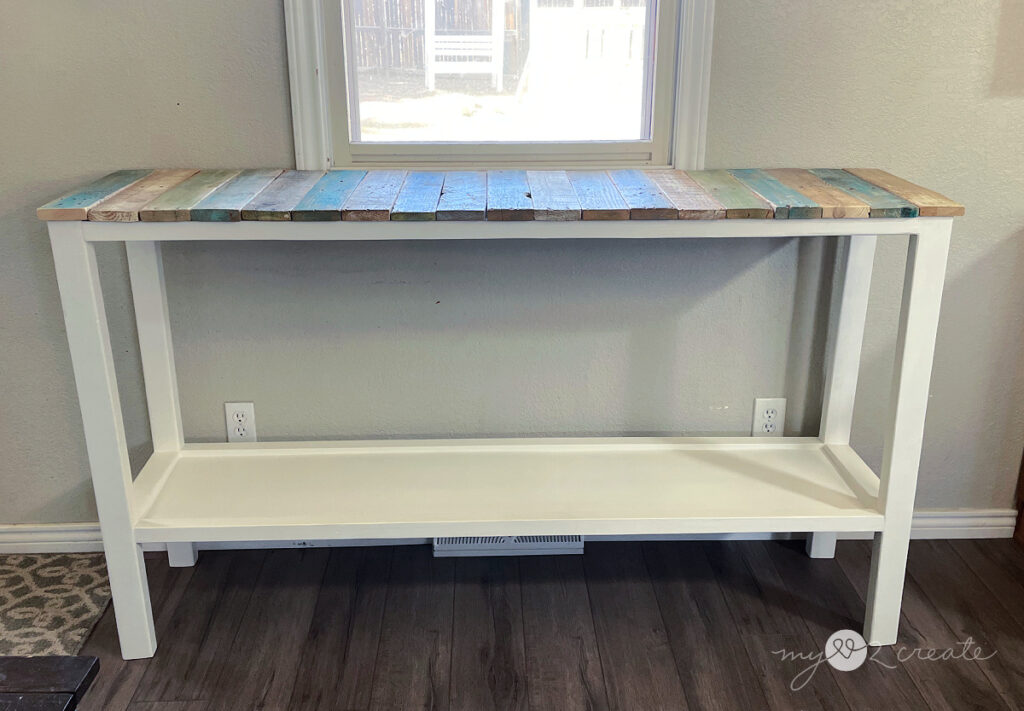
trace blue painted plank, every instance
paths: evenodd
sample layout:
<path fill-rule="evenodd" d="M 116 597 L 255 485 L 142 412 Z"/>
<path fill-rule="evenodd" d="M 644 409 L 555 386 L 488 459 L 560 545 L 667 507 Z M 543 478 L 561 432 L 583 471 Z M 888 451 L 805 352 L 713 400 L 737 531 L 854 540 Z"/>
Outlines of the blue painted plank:
<path fill-rule="evenodd" d="M 784 184 L 772 176 L 759 169 L 741 169 L 728 171 L 736 178 L 750 189 L 773 205 L 775 219 L 813 219 L 822 217 L 822 207 L 800 192 Z"/>
<path fill-rule="evenodd" d="M 580 203 L 583 220 L 628 220 L 630 216 L 629 208 L 606 171 L 568 171 L 567 175 Z"/>
<path fill-rule="evenodd" d="M 190 221 L 210 221 L 214 222 L 241 221 L 241 210 L 258 194 L 263 190 L 279 175 L 284 171 L 280 169 L 250 169 L 242 171 L 236 178 L 228 182 L 205 198 L 190 210 Z"/>
<path fill-rule="evenodd" d="M 522 170 L 492 170 L 487 172 L 486 216 L 488 220 L 501 221 L 528 221 L 534 219 L 534 208 L 526 172 Z"/>
<path fill-rule="evenodd" d="M 870 207 L 870 217 L 875 218 L 887 217 L 891 218 L 900 217 L 910 218 L 919 216 L 919 207 L 879 187 L 840 169 L 813 169 L 809 171 L 833 186 L 842 190 L 867 203 Z"/>
<path fill-rule="evenodd" d="M 351 193 L 342 208 L 342 219 L 348 221 L 390 221 L 390 213 L 405 178 L 406 170 L 370 170 Z"/>
<path fill-rule="evenodd" d="M 366 174 L 364 170 L 333 170 L 327 172 L 299 202 L 292 211 L 292 221 L 341 221 L 341 210 L 350 195 Z"/>
<path fill-rule="evenodd" d="M 408 174 L 391 211 L 391 220 L 398 221 L 413 221 L 434 220 L 445 177 L 444 172 L 426 172 L 416 171 Z"/>
<path fill-rule="evenodd" d="M 486 173 L 482 171 L 451 171 L 446 173 L 440 198 L 437 205 L 436 220 L 485 220 L 487 202 Z"/>
<path fill-rule="evenodd" d="M 534 206 L 534 215 L 536 220 L 551 221 L 567 221 L 580 220 L 582 210 L 580 203 L 565 171 L 531 171 L 527 174 Z"/>
<path fill-rule="evenodd" d="M 628 169 L 608 171 L 610 176 L 629 208 L 630 214 L 630 219 L 678 219 L 679 211 L 671 201 L 663 194 L 658 186 L 641 171 Z"/>
<path fill-rule="evenodd" d="M 89 209 L 115 193 L 151 173 L 152 169 L 136 169 L 134 170 L 122 170 L 111 173 L 85 186 L 52 201 L 37 209 L 37 217 L 42 220 L 74 220 L 83 221 L 87 219 Z"/>

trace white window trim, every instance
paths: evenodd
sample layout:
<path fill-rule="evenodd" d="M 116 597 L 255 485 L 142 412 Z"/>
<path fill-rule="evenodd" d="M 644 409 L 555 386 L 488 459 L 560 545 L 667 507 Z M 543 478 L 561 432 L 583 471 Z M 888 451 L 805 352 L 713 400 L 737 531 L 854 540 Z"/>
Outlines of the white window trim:
<path fill-rule="evenodd" d="M 327 169 L 355 164 L 366 166 L 389 163 L 375 145 L 376 160 L 364 153 L 356 160 L 348 153 L 348 140 L 335 151 L 333 137 L 344 124 L 335 115 L 332 127 L 331 96 L 344 88 L 344 77 L 328 77 L 325 3 L 338 0 L 284 0 L 287 45 L 296 165 L 300 169 Z M 677 169 L 701 169 L 704 161 L 709 92 L 714 8 L 715 0 L 678 0 L 677 17 L 680 42 L 675 64 L 675 102 L 669 140 L 670 164 Z M 531 162 L 570 165 L 580 162 L 580 153 L 594 150 L 590 144 L 559 144 L 559 155 L 552 156 L 549 151 L 542 162 L 523 152 L 524 145 L 502 144 L 508 147 L 499 155 L 486 156 L 481 160 L 494 164 Z M 435 149 L 406 144 L 401 159 L 408 164 L 440 165 Z M 629 162 L 634 156 L 626 155 L 614 162 Z M 378 144 L 388 149 L 395 144 Z M 641 159 L 635 163 L 651 165 Z"/>

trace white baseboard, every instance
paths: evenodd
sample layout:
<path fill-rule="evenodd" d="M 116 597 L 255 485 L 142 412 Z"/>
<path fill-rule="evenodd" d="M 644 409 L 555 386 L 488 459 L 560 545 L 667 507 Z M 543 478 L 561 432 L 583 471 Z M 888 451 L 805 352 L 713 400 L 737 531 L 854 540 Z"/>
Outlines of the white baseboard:
<path fill-rule="evenodd" d="M 1010 538 L 1013 534 L 1017 513 L 1013 508 L 1000 509 L 972 509 L 924 510 L 915 512 L 911 537 L 918 539 Z M 77 523 L 73 524 L 14 524 L 0 525 L 0 554 L 58 552 L 100 552 L 102 547 L 98 523 Z M 344 542 L 317 540 L 283 542 L 199 543 L 200 550 L 258 548 L 310 547 L 429 543 L 431 539 L 402 539 L 398 540 L 361 540 Z M 804 538 L 802 533 L 784 534 L 722 534 L 669 536 L 587 537 L 588 540 L 749 540 Z M 871 533 L 839 533 L 839 539 L 871 539 Z M 145 545 L 145 550 L 165 550 L 164 544 Z"/>

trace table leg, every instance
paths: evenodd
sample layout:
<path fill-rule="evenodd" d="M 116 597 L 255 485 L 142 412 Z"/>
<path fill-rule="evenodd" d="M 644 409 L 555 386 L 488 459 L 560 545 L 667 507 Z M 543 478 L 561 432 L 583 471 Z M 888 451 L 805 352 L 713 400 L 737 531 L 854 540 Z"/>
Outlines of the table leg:
<path fill-rule="evenodd" d="M 82 222 L 49 222 L 48 226 L 81 412 L 122 654 L 125 659 L 151 657 L 156 650 L 156 640 L 146 573 L 141 547 L 135 540 L 133 526 L 132 481 L 107 323 L 96 260 L 94 245 L 85 241 Z"/>
<path fill-rule="evenodd" d="M 879 505 L 884 515 L 883 531 L 875 534 L 866 609 L 865 636 L 870 645 L 894 644 L 897 638 L 906 564 L 936 336 L 951 230 L 951 219 L 931 223 L 910 239 L 895 359 L 889 421 L 886 437 L 880 481 Z"/>

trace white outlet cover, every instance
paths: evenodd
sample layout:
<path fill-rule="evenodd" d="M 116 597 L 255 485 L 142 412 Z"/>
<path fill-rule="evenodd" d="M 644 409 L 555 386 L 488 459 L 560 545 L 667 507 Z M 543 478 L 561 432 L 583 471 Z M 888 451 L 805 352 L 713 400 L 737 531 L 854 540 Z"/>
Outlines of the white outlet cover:
<path fill-rule="evenodd" d="M 783 436 L 786 410 L 786 398 L 757 398 L 754 402 L 751 435 L 757 437 L 775 436 L 779 437 Z"/>
<path fill-rule="evenodd" d="M 257 442 L 254 407 L 254 402 L 228 402 L 224 404 L 227 436 L 227 442 Z"/>

